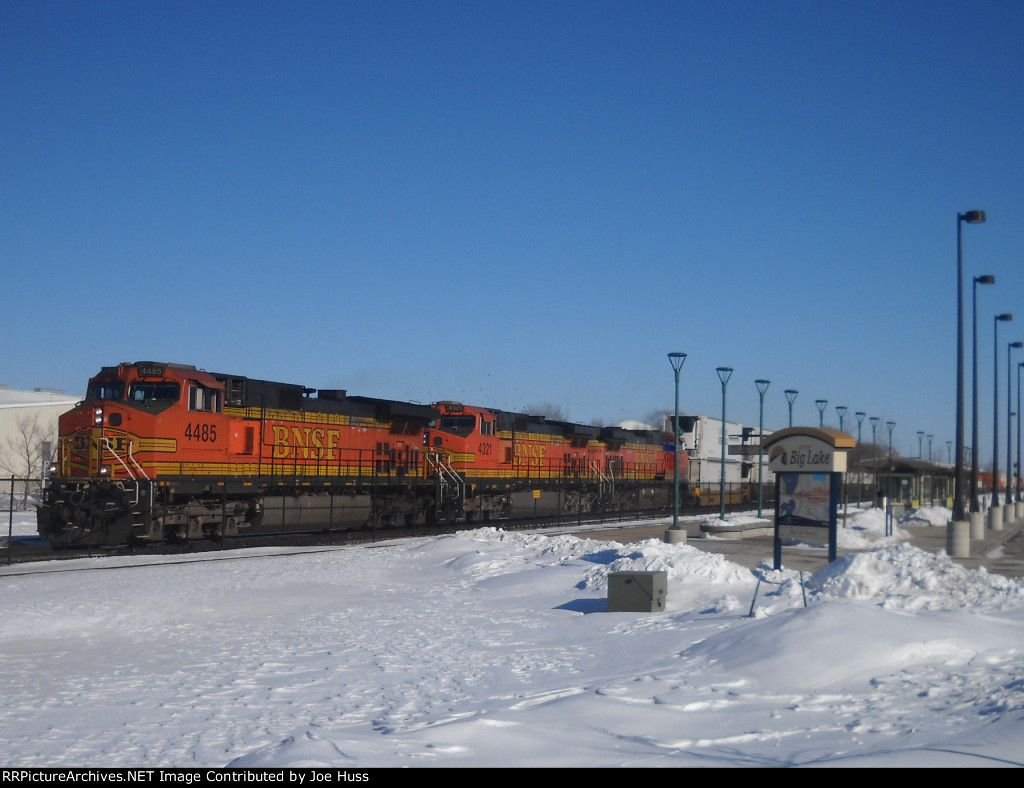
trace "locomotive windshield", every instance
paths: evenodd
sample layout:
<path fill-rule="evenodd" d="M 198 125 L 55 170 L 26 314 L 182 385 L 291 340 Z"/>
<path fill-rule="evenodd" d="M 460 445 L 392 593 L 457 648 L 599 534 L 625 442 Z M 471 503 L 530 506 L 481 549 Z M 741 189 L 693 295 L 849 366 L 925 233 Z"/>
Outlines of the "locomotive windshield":
<path fill-rule="evenodd" d="M 438 428 L 443 431 L 462 436 L 467 436 L 476 428 L 476 417 L 472 415 L 458 415 L 460 416 L 447 415 L 440 418 Z"/>
<path fill-rule="evenodd" d="M 124 382 L 115 380 L 113 381 L 103 381 L 95 380 L 90 382 L 87 393 L 87 399 L 100 400 L 119 400 L 123 398 L 124 388 Z"/>
<path fill-rule="evenodd" d="M 162 381 L 158 382 L 134 382 L 129 385 L 129 399 L 136 402 L 177 402 L 180 396 L 180 383 Z"/>

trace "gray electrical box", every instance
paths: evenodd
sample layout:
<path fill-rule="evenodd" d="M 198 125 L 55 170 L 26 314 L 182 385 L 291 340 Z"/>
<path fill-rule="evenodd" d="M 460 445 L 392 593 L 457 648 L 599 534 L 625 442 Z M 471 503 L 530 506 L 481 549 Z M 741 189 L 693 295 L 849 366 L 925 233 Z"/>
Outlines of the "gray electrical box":
<path fill-rule="evenodd" d="M 608 612 L 664 612 L 667 593 L 667 571 L 649 571 L 647 572 L 611 572 L 608 576 Z"/>

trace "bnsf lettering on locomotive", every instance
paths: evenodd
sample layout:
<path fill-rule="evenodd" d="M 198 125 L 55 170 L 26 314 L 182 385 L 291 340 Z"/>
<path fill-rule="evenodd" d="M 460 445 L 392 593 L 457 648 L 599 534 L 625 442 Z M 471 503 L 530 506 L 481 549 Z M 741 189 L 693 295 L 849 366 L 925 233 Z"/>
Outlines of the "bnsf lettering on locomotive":
<path fill-rule="evenodd" d="M 541 444 L 531 444 L 515 443 L 515 456 L 518 461 L 527 463 L 529 465 L 540 467 L 545 456 L 546 446 Z"/>
<path fill-rule="evenodd" d="M 288 427 L 281 425 L 273 425 L 274 459 L 306 459 L 333 460 L 337 459 L 337 450 L 340 444 L 341 436 L 339 430 L 327 429 L 320 427 Z"/>

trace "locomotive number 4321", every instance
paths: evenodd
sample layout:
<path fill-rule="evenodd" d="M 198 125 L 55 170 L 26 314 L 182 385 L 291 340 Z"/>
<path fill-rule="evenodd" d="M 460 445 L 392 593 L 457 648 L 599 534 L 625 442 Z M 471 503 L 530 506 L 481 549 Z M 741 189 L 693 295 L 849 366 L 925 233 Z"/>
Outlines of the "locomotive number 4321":
<path fill-rule="evenodd" d="M 186 426 L 185 437 L 189 440 L 208 442 L 212 442 L 216 441 L 216 425 L 212 424 L 190 423 Z"/>

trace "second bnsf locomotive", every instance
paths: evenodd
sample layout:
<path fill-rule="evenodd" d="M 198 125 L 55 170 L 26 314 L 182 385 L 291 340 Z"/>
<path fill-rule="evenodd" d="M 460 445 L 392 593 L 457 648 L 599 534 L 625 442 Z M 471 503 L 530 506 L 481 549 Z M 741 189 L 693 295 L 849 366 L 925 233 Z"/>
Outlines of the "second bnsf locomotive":
<path fill-rule="evenodd" d="M 39 535 L 55 544 L 114 544 L 287 531 L 341 530 L 448 522 L 488 522 L 516 516 L 641 509 L 669 505 L 675 458 L 668 433 L 593 427 L 445 401 L 427 405 L 347 395 L 344 390 L 320 390 L 232 375 L 214 374 L 181 364 L 138 362 L 103 368 L 89 383 L 85 399 L 59 419 L 59 448 L 38 514 Z M 679 452 L 679 478 L 686 478 L 686 453 Z"/>

